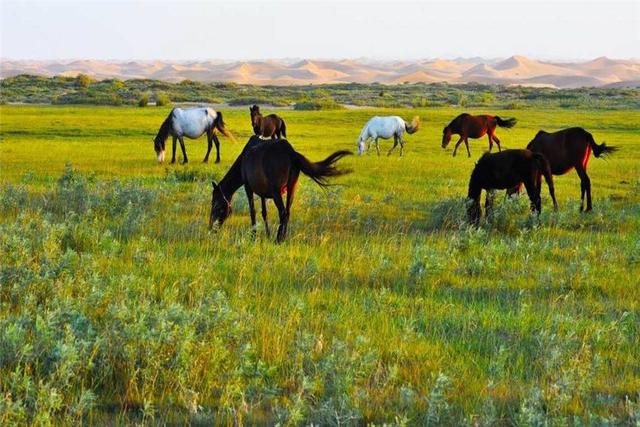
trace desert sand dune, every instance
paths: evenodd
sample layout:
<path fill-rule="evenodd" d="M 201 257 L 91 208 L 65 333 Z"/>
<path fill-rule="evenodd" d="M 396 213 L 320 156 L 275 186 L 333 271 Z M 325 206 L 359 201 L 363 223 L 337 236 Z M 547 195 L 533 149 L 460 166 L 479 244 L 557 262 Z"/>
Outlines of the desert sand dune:
<path fill-rule="evenodd" d="M 640 80 L 640 60 L 618 60 L 602 57 L 590 61 L 566 63 L 541 61 L 517 55 L 504 59 L 458 58 L 451 60 L 444 59 L 379 61 L 364 58 L 356 59 L 330 60 L 299 59 L 252 61 L 227 61 L 215 60 L 193 61 L 110 61 L 89 59 L 60 61 L 1 60 L 0 74 L 2 78 L 23 74 L 75 76 L 81 72 L 99 79 L 110 78 L 128 79 L 137 78 L 148 78 L 177 82 L 188 79 L 205 82 L 222 81 L 263 85 L 269 84 L 294 85 L 333 83 L 369 83 L 378 82 L 387 84 L 447 82 L 456 83 L 475 82 L 570 88 L 590 86 L 625 87 L 637 87 Z"/>

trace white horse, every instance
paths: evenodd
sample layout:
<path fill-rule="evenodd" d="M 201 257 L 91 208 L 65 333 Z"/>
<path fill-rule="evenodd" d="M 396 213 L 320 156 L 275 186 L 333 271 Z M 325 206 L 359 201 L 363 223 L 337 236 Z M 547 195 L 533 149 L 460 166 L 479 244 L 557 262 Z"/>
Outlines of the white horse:
<path fill-rule="evenodd" d="M 165 152 L 165 144 L 169 135 L 173 136 L 172 157 L 171 163 L 175 163 L 176 145 L 176 141 L 179 140 L 183 156 L 183 163 L 187 163 L 188 161 L 183 138 L 185 136 L 191 139 L 196 139 L 207 133 L 208 149 L 203 161 L 208 163 L 208 159 L 212 146 L 213 141 L 216 146 L 216 163 L 220 163 L 220 156 L 219 141 L 215 133 L 216 129 L 226 136 L 234 140 L 233 136 L 226 130 L 221 111 L 217 112 L 211 108 L 201 107 L 189 109 L 174 108 L 169 114 L 160 127 L 156 137 L 153 139 L 155 152 L 160 163 L 164 162 Z"/>
<path fill-rule="evenodd" d="M 397 116 L 387 116 L 383 117 L 375 116 L 368 121 L 361 133 L 357 143 L 359 156 L 364 153 L 367 139 L 370 139 L 369 146 L 369 150 L 374 142 L 378 156 L 380 154 L 378 138 L 389 139 L 392 135 L 394 138 L 394 146 L 388 151 L 388 156 L 400 142 L 400 156 L 402 156 L 404 143 L 403 138 L 404 130 L 410 135 L 418 131 L 420 124 L 420 120 L 418 116 L 414 117 L 411 124 L 406 123 L 403 119 Z"/>

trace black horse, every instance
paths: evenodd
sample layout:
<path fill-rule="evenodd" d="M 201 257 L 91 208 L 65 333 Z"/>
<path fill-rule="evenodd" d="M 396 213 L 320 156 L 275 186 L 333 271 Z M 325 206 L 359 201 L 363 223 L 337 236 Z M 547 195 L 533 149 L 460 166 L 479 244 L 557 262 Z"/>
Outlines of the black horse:
<path fill-rule="evenodd" d="M 574 127 L 550 133 L 541 130 L 527 146 L 528 149 L 534 152 L 543 154 L 549 161 L 552 175 L 563 175 L 575 168 L 581 182 L 581 198 L 580 211 L 592 211 L 591 186 L 591 181 L 587 173 L 587 168 L 592 150 L 595 157 L 599 158 L 617 151 L 617 146 L 607 146 L 606 143 L 597 144 L 591 134 L 582 128 Z M 519 186 L 508 190 L 509 194 L 519 192 Z M 586 210 L 584 205 L 586 195 Z"/>
<path fill-rule="evenodd" d="M 265 141 L 256 136 L 252 136 L 239 156 L 219 184 L 213 183 L 209 228 L 211 229 L 216 221 L 221 225 L 231 213 L 231 200 L 234 194 L 243 185 L 248 199 L 252 224 L 255 234 L 256 216 L 253 194 L 257 194 L 261 198 L 262 214 L 267 235 L 270 235 L 267 218 L 266 199 L 273 199 L 278 210 L 280 223 L 277 234 L 277 243 L 282 242 L 285 237 L 297 181 L 301 172 L 308 176 L 323 188 L 328 185 L 327 178 L 342 175 L 351 171 L 337 169 L 335 163 L 343 157 L 352 153 L 348 151 L 339 151 L 335 152 L 322 161 L 313 163 L 296 151 L 286 139 Z M 281 196 L 287 192 L 286 205 Z"/>
<path fill-rule="evenodd" d="M 523 182 L 531 202 L 531 209 L 539 214 L 541 210 L 541 177 L 544 176 L 556 211 L 557 206 L 550 166 L 544 155 L 524 149 L 513 149 L 491 154 L 486 152 L 477 163 L 471 175 L 468 192 L 468 197 L 471 201 L 468 211 L 469 221 L 476 226 L 481 218 L 480 200 L 482 189 L 487 191 L 485 207 L 488 211 L 491 207 L 492 199 L 490 192 L 496 189 L 508 189 Z"/>

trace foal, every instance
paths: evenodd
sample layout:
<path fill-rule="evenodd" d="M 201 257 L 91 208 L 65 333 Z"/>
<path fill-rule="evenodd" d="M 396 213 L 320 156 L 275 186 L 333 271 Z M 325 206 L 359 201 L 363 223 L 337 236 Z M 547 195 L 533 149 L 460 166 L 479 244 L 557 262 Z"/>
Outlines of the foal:
<path fill-rule="evenodd" d="M 252 126 L 255 135 L 273 139 L 287 138 L 286 131 L 286 126 L 284 120 L 274 113 L 267 116 L 262 116 L 258 105 L 254 105 L 249 108 L 250 112 Z"/>
<path fill-rule="evenodd" d="M 480 200 L 482 189 L 487 191 L 485 207 L 488 211 L 491 207 L 492 199 L 489 193 L 496 189 L 506 189 L 524 182 L 531 204 L 531 209 L 539 214 L 541 210 L 541 199 L 540 195 L 542 174 L 545 177 L 554 206 L 557 211 L 557 204 L 555 196 L 553 181 L 549 164 L 544 155 L 524 149 L 506 150 L 495 154 L 485 153 L 477 163 L 471 175 L 468 192 L 468 197 L 472 202 L 468 209 L 468 215 L 470 223 L 477 225 L 481 217 Z"/>

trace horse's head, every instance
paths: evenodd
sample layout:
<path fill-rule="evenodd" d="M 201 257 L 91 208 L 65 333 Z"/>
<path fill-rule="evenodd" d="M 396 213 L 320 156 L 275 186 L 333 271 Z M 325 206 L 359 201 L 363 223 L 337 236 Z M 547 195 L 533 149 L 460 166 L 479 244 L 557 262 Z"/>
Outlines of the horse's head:
<path fill-rule="evenodd" d="M 213 190 L 212 188 L 212 196 L 210 216 L 209 225 L 209 229 L 212 229 L 215 222 L 219 222 L 218 223 L 220 227 L 227 218 L 228 218 L 232 211 L 231 204 L 223 192 L 219 185 L 212 181 Z"/>
<path fill-rule="evenodd" d="M 156 153 L 159 164 L 164 162 L 165 154 L 165 140 L 158 136 L 157 136 L 153 139 L 154 146 L 154 150 Z"/>
<path fill-rule="evenodd" d="M 365 151 L 366 147 L 365 141 L 361 138 L 359 138 L 357 144 L 358 151 L 358 155 L 363 155 Z"/>
<path fill-rule="evenodd" d="M 449 143 L 451 139 L 452 133 L 451 129 L 448 126 L 443 129 L 442 146 L 442 148 L 446 148 Z"/>
<path fill-rule="evenodd" d="M 250 112 L 252 127 L 254 127 L 258 126 L 258 121 L 261 116 L 260 109 L 258 105 L 253 105 L 253 106 L 249 108 Z"/>

